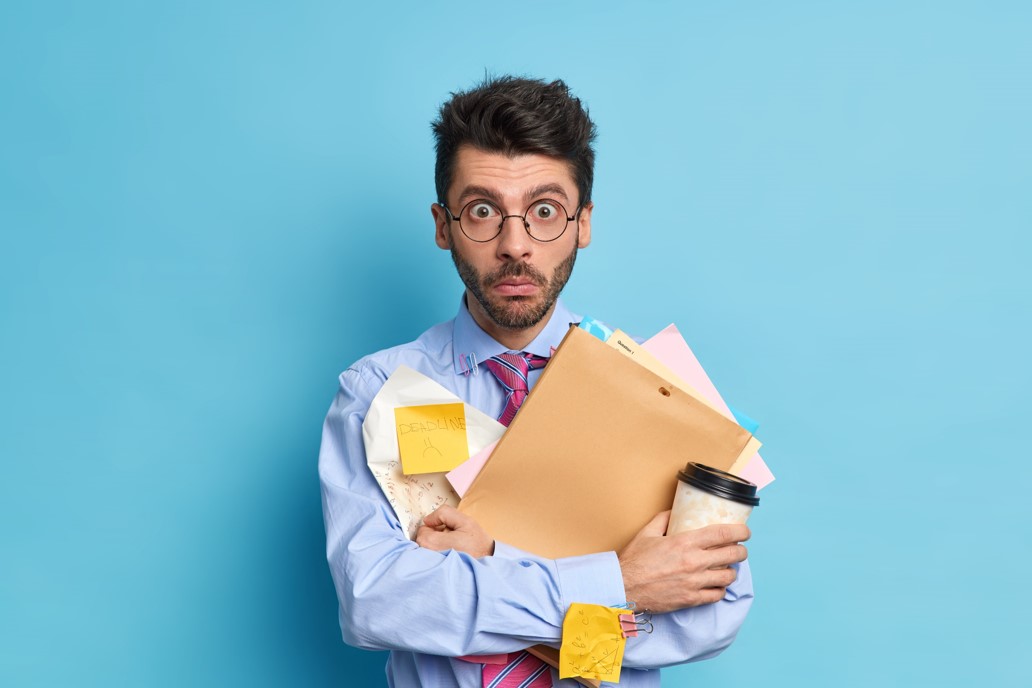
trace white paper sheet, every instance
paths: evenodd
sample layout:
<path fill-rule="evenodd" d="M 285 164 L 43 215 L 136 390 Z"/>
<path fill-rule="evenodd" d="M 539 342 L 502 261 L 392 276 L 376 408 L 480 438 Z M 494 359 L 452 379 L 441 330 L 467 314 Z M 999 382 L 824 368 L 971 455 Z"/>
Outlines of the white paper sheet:
<path fill-rule="evenodd" d="M 395 421 L 394 409 L 398 407 L 445 403 L 463 403 L 460 399 L 432 379 L 406 366 L 399 366 L 373 399 L 363 424 L 363 436 L 369 467 L 395 512 L 406 535 L 412 540 L 424 516 L 445 504 L 458 506 L 459 497 L 446 479 L 444 473 L 432 473 L 407 476 L 402 473 Z M 469 454 L 473 455 L 498 440 L 505 431 L 505 427 L 489 416 L 468 404 L 464 404 Z"/>

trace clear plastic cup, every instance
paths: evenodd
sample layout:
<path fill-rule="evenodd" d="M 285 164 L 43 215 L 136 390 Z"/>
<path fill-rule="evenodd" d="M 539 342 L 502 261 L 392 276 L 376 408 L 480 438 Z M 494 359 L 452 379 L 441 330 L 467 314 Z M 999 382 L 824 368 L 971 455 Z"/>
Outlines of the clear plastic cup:
<path fill-rule="evenodd" d="M 745 524 L 753 508 L 759 504 L 756 485 L 735 475 L 695 462 L 689 462 L 684 470 L 678 473 L 679 479 L 667 533 L 671 535 L 715 524 L 730 523 Z"/>

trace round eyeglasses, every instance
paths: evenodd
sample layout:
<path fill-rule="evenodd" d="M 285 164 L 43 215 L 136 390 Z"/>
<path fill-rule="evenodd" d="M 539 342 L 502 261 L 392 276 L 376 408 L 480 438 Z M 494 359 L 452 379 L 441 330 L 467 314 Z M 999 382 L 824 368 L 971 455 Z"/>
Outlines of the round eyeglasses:
<path fill-rule="evenodd" d="M 475 199 L 465 204 L 457 216 L 445 204 L 441 203 L 451 220 L 457 220 L 463 234 L 472 241 L 482 243 L 491 241 L 501 233 L 505 220 L 513 217 L 521 219 L 525 229 L 532 238 L 540 242 L 551 242 L 562 236 L 569 222 L 576 220 L 581 208 L 579 205 L 573 216 L 569 216 L 564 206 L 556 200 L 546 198 L 535 201 L 529 206 L 523 215 L 506 215 L 491 201 L 484 199 Z"/>

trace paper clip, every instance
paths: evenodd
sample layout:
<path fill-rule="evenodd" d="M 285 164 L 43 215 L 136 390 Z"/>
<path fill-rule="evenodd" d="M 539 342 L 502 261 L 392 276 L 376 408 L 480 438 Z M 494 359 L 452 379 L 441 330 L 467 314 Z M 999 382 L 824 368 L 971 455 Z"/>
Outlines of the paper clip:
<path fill-rule="evenodd" d="M 475 353 L 471 353 L 469 354 L 463 354 L 459 356 L 459 363 L 464 375 L 467 376 L 471 373 L 474 375 L 478 375 L 479 370 Z"/>

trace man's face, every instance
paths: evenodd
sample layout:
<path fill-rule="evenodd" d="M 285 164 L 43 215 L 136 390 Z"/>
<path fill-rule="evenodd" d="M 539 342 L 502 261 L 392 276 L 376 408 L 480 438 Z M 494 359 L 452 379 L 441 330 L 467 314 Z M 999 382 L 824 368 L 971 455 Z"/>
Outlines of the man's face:
<path fill-rule="evenodd" d="M 449 251 L 471 298 L 466 301 L 475 319 L 483 325 L 485 317 L 494 326 L 511 331 L 531 329 L 549 315 L 572 270 L 578 248 L 586 247 L 590 241 L 590 219 L 592 207 L 590 203 L 582 209 L 578 220 L 570 221 L 561 237 L 545 243 L 532 238 L 518 217 L 507 218 L 498 237 L 486 242 L 475 242 L 464 235 L 457 220 L 450 221 L 444 209 L 435 204 L 432 209 L 436 225 L 436 243 Z M 468 202 L 477 199 L 487 199 L 505 215 L 523 215 L 534 202 L 545 198 L 559 201 L 572 217 L 580 200 L 569 164 L 564 161 L 538 154 L 522 155 L 513 158 L 464 145 L 458 152 L 452 185 L 445 200 L 450 210 L 457 215 Z"/>

